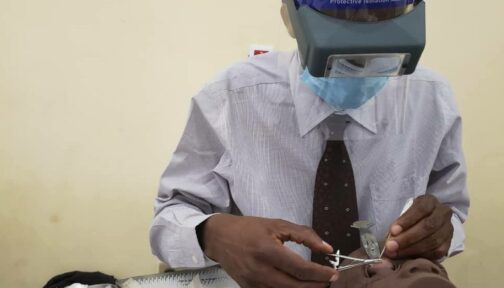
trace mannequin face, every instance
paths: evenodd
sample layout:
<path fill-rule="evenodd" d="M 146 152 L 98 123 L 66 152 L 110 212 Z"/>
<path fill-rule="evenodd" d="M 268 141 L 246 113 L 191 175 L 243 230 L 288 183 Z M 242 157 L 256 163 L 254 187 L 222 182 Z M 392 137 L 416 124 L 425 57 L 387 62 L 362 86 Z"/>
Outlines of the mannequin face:
<path fill-rule="evenodd" d="M 333 288 L 385 288 L 391 287 L 398 288 L 456 288 L 449 280 L 446 271 L 441 265 L 425 259 L 412 259 L 414 260 L 388 261 L 378 268 L 372 268 L 368 266 L 364 266 L 340 272 L 340 279 L 331 286 Z M 367 257 L 363 249 L 359 249 L 350 255 L 354 257 L 363 258 Z M 350 264 L 346 259 L 342 265 Z"/>

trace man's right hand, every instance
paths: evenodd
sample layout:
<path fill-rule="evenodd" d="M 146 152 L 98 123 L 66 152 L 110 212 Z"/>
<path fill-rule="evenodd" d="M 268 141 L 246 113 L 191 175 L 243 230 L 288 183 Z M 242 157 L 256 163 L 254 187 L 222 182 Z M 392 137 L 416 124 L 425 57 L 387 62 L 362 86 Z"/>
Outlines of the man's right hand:
<path fill-rule="evenodd" d="M 332 253 L 333 248 L 322 240 L 311 228 L 290 223 L 286 221 L 252 217 L 236 216 L 224 214 L 219 214 L 211 217 L 203 224 L 202 235 L 205 254 L 220 264 L 223 268 L 241 287 L 250 288 L 274 287 L 278 288 L 289 287 L 324 288 L 337 279 L 339 273 L 331 268 L 307 261 L 282 244 L 287 241 L 292 241 L 310 248 L 313 252 L 326 253 Z"/>

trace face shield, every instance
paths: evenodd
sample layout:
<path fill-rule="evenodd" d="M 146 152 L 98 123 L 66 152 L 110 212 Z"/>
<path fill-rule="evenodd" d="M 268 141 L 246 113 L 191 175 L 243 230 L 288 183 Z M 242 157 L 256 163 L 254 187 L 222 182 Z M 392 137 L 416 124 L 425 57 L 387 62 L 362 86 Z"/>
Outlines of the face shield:
<path fill-rule="evenodd" d="M 318 77 L 388 77 L 409 74 L 414 72 L 425 47 L 426 38 L 425 25 L 425 3 L 421 0 L 284 0 L 288 7 L 289 15 L 297 41 L 303 67 L 308 69 L 311 75 Z"/>

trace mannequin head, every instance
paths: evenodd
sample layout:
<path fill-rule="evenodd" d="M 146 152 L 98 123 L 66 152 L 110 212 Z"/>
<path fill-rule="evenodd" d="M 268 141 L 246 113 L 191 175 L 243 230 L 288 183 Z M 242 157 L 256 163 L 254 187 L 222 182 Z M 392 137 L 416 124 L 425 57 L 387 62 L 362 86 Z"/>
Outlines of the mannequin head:
<path fill-rule="evenodd" d="M 377 268 L 366 266 L 360 267 L 340 272 L 340 279 L 331 286 L 333 288 L 384 288 L 390 287 L 401 288 L 422 288 L 426 287 L 433 288 L 455 288 L 454 284 L 450 282 L 446 270 L 439 264 L 425 259 L 417 258 L 419 259 L 397 260 L 388 260 Z M 359 249 L 350 255 L 359 258 L 366 258 L 367 256 L 363 249 Z M 344 260 L 343 265 L 349 264 L 349 260 Z"/>

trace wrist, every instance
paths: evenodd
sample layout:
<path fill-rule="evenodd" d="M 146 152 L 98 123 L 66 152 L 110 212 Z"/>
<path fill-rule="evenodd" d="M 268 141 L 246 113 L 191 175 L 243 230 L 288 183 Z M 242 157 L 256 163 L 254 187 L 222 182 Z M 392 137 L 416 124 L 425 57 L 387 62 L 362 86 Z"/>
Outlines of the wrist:
<path fill-rule="evenodd" d="M 215 261 L 218 261 L 216 254 L 218 253 L 218 248 L 216 244 L 222 243 L 226 236 L 222 234 L 229 230 L 225 227 L 229 227 L 230 223 L 233 219 L 239 216 L 235 216 L 226 214 L 217 214 L 210 217 L 202 223 L 197 227 L 198 240 L 200 244 L 201 248 L 205 255 Z"/>

